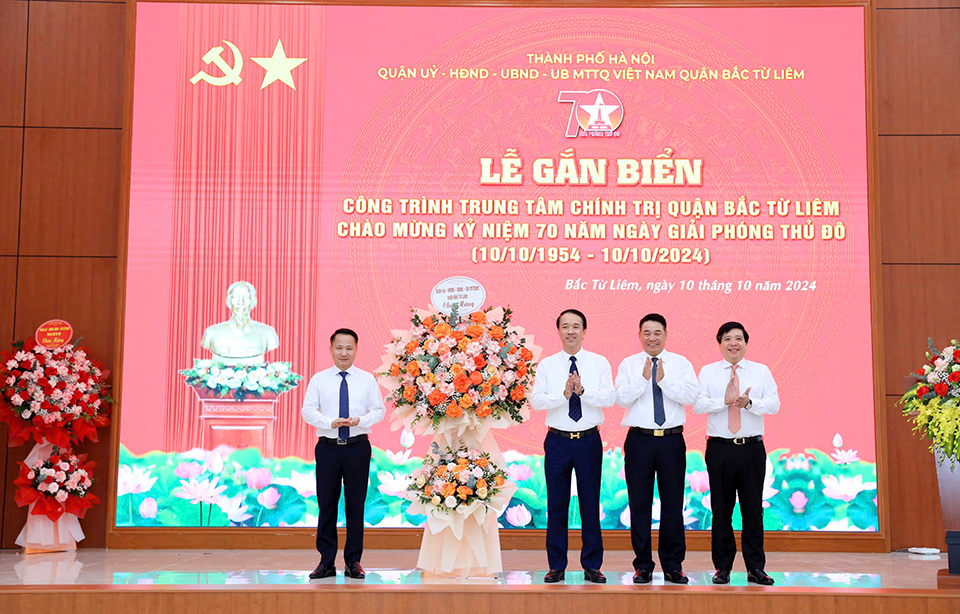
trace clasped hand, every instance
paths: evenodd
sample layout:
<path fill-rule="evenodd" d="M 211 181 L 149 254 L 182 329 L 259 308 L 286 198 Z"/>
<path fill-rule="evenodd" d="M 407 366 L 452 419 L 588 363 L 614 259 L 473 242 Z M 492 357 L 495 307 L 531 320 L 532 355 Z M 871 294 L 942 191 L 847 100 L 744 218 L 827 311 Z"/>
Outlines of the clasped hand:
<path fill-rule="evenodd" d="M 724 404 L 739 409 L 746 407 L 750 402 L 749 394 L 751 389 L 749 386 L 743 394 L 739 394 L 739 381 L 733 374 L 727 384 L 725 393 Z"/>
<path fill-rule="evenodd" d="M 647 357 L 642 374 L 645 380 L 650 380 L 652 373 L 652 361 L 650 357 Z M 658 383 L 662 381 L 664 376 L 664 363 L 662 357 L 659 361 L 657 372 L 657 381 Z"/>
<path fill-rule="evenodd" d="M 359 417 L 354 417 L 352 418 L 340 418 L 334 419 L 331 423 L 331 428 L 350 427 L 355 427 L 359 425 Z"/>
<path fill-rule="evenodd" d="M 579 374 L 580 373 L 570 373 L 564 389 L 564 397 L 569 400 L 573 394 L 582 395 L 584 391 Z"/>

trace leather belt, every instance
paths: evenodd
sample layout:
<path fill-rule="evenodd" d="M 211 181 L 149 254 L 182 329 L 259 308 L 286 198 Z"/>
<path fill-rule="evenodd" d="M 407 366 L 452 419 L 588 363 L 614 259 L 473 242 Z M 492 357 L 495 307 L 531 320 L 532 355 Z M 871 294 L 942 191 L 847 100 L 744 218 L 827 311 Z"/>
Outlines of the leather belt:
<path fill-rule="evenodd" d="M 630 427 L 630 430 L 645 435 L 660 437 L 668 435 L 679 434 L 683 433 L 683 425 L 666 429 L 648 429 L 640 427 Z"/>
<path fill-rule="evenodd" d="M 571 440 L 583 438 L 598 432 L 598 427 L 593 427 L 587 430 L 570 432 L 550 427 L 549 432 Z"/>
<path fill-rule="evenodd" d="M 756 435 L 758 436 L 730 438 L 712 437 L 708 437 L 708 440 L 726 443 L 731 443 L 735 445 L 744 445 L 750 443 L 759 442 L 763 441 L 763 435 Z"/>
<path fill-rule="evenodd" d="M 345 440 L 341 440 L 337 438 L 319 437 L 318 442 L 330 445 L 352 445 L 369 439 L 367 434 L 356 435 Z"/>

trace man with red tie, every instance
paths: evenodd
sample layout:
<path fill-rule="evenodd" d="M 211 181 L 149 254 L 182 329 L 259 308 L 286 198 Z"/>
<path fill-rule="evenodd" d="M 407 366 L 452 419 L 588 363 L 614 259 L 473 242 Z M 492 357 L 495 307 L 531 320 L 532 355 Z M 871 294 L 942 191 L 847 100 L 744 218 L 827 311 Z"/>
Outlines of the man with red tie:
<path fill-rule="evenodd" d="M 544 583 L 556 583 L 564 580 L 567 561 L 568 533 L 568 512 L 571 493 L 571 477 L 575 473 L 582 527 L 582 546 L 580 560 L 586 581 L 605 584 L 606 579 L 600 570 L 603 558 L 602 536 L 600 526 L 600 497 L 603 448 L 598 426 L 604 421 L 603 408 L 614 405 L 616 397 L 610 364 L 603 356 L 584 350 L 582 346 L 587 327 L 586 315 L 575 309 L 566 309 L 557 319 L 558 334 L 563 346 L 561 351 L 544 359 L 539 363 L 530 403 L 533 409 L 546 411 L 545 425 L 549 428 L 544 443 L 544 469 L 547 489 L 548 507 L 546 541 L 549 571 L 544 578 Z"/>
<path fill-rule="evenodd" d="M 701 390 L 694 404 L 695 413 L 708 414 L 706 462 L 710 485 L 711 506 L 713 514 L 712 537 L 712 557 L 716 572 L 713 578 L 713 584 L 727 584 L 736 554 L 736 544 L 732 523 L 733 510 L 738 496 L 741 508 L 743 557 L 748 573 L 748 582 L 771 586 L 775 582 L 765 572 L 762 495 L 766 464 L 766 454 L 763 442 L 764 426 L 763 415 L 777 413 L 780 405 L 776 384 L 769 369 L 765 365 L 745 360 L 749 336 L 743 325 L 737 322 L 727 322 L 720 327 L 716 337 L 724 360 L 704 366 L 699 375 Z"/>
<path fill-rule="evenodd" d="M 317 429 L 318 441 L 315 448 L 317 493 L 319 512 L 316 545 L 321 557 L 320 563 L 309 577 L 315 579 L 336 576 L 335 562 L 337 551 L 337 521 L 340 493 L 343 488 L 346 523 L 346 540 L 344 548 L 345 576 L 356 579 L 364 579 L 365 573 L 360 563 L 363 547 L 364 509 L 371 455 L 371 447 L 368 436 L 372 426 L 384 418 L 386 411 L 378 385 L 373 375 L 354 366 L 358 337 L 353 330 L 343 328 L 335 331 L 330 338 L 330 351 L 335 365 L 314 375 L 309 382 L 301 412 L 304 420 Z"/>

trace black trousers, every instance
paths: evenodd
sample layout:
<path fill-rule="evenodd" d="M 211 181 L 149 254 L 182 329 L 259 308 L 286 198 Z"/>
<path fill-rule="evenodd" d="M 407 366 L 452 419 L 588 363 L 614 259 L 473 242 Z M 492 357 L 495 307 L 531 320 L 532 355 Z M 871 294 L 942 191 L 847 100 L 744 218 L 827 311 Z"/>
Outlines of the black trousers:
<path fill-rule="evenodd" d="M 369 471 L 371 456 L 371 446 L 368 438 L 348 445 L 338 445 L 319 440 L 315 447 L 317 494 L 319 513 L 316 547 L 321 556 L 321 565 L 334 565 L 338 548 L 337 523 L 339 501 L 342 486 L 345 501 L 346 539 L 343 555 L 344 563 L 360 562 L 363 548 L 364 514 L 365 501 L 369 480 Z"/>
<path fill-rule="evenodd" d="M 571 483 L 572 473 L 576 475 L 581 524 L 582 545 L 580 559 L 583 569 L 601 569 L 603 557 L 602 535 L 600 525 L 600 500 L 602 461 L 602 442 L 599 432 L 577 439 L 568 439 L 549 431 L 544 442 L 544 467 L 547 490 L 548 506 L 546 545 L 549 568 L 556 570 L 565 570 L 567 565 L 568 539 L 568 516 L 571 493 Z"/>
<path fill-rule="evenodd" d="M 629 498 L 632 546 L 635 554 L 634 569 L 652 571 L 655 566 L 652 559 L 651 542 L 652 509 L 655 477 L 660 496 L 661 506 L 658 553 L 661 567 L 664 571 L 681 571 L 686 551 L 683 517 L 683 501 L 686 465 L 686 447 L 682 433 L 659 437 L 642 434 L 631 428 L 624 443 L 624 466 Z"/>
<path fill-rule="evenodd" d="M 748 570 L 763 569 L 765 565 L 762 498 L 766 459 L 765 447 L 762 441 L 738 445 L 727 441 L 710 438 L 707 443 L 705 458 L 709 477 L 711 504 L 713 514 L 712 535 L 712 557 L 715 568 L 728 570 L 732 569 L 737 549 L 732 523 L 733 512 L 737 498 L 739 497 L 742 525 L 741 539 L 744 562 Z"/>

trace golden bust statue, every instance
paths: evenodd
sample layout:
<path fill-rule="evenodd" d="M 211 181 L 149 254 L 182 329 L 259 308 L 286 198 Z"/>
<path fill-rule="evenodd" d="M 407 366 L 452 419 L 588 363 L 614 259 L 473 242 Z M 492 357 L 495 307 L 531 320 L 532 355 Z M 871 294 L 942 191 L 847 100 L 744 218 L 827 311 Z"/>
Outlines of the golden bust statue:
<path fill-rule="evenodd" d="M 257 304 L 256 290 L 253 285 L 245 281 L 236 281 L 228 287 L 225 303 L 232 313 L 232 317 L 227 321 L 209 326 L 204 332 L 200 344 L 213 353 L 214 359 L 226 365 L 264 364 L 264 354 L 279 347 L 279 338 L 276 330 L 271 326 L 252 320 L 249 314 Z"/>

